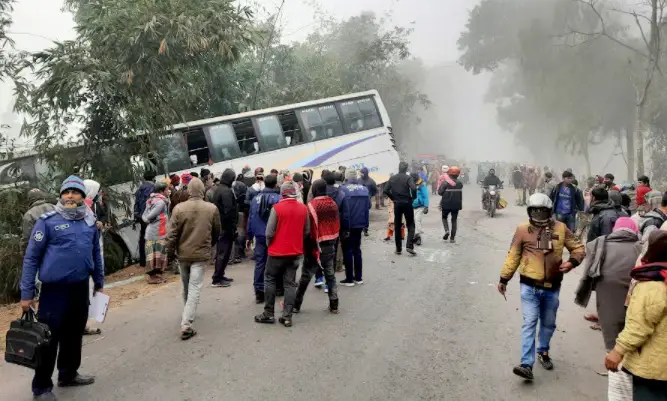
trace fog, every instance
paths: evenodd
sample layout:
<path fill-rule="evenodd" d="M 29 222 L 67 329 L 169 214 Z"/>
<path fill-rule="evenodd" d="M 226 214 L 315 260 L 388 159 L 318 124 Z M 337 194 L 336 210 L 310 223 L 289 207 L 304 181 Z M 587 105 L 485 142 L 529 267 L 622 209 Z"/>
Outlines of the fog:
<path fill-rule="evenodd" d="M 317 6 L 310 0 L 285 0 L 280 21 L 284 41 L 297 41 L 306 37 L 317 26 L 312 16 L 320 10 L 342 19 L 370 10 L 380 15 L 391 13 L 392 24 L 415 28 L 411 38 L 411 52 L 429 68 L 426 77 L 415 77 L 420 83 L 421 89 L 433 103 L 430 109 L 419 113 L 422 123 L 414 127 L 414 131 L 401 134 L 416 138 L 410 151 L 420 153 L 442 153 L 453 159 L 482 160 L 501 160 L 545 164 L 544 159 L 530 151 L 515 139 L 514 133 L 503 130 L 497 122 L 496 105 L 486 100 L 491 74 L 487 73 L 476 75 L 466 71 L 457 63 L 461 54 L 456 44 L 468 20 L 469 12 L 478 2 L 471 0 L 316 0 Z M 69 14 L 61 11 L 62 2 L 58 0 L 18 0 L 15 6 L 11 31 L 19 50 L 34 51 L 48 46 L 51 40 L 66 40 L 74 37 L 73 22 Z M 615 144 L 605 143 L 591 154 L 590 164 L 594 173 L 606 168 L 622 175 L 625 167 L 621 156 L 611 157 Z M 17 117 L 8 112 L 12 104 L 10 87 L 5 83 L 0 86 L 0 123 L 16 126 Z M 568 156 L 565 151 L 554 148 L 549 151 L 549 163 L 583 169 L 584 164 L 582 158 Z M 275 13 L 281 4 L 281 0 L 262 0 L 256 1 L 240 0 L 243 4 L 260 5 L 259 17 L 266 17 Z M 19 144 L 29 146 L 25 139 L 20 139 Z"/>

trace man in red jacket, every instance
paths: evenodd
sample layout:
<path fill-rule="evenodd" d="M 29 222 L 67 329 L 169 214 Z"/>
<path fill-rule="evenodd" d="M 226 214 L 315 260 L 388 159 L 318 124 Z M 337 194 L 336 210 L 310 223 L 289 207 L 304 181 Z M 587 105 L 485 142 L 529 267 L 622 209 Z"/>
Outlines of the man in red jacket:
<path fill-rule="evenodd" d="M 646 194 L 652 191 L 649 178 L 646 176 L 640 176 L 638 179 L 638 183 L 639 185 L 636 192 L 636 197 L 637 207 L 643 206 L 646 202 Z"/>
<path fill-rule="evenodd" d="M 286 181 L 281 187 L 281 199 L 271 210 L 266 229 L 266 240 L 268 247 L 268 258 L 265 269 L 265 305 L 264 312 L 254 317 L 257 323 L 275 324 L 274 309 L 275 311 L 276 281 L 277 277 L 283 276 L 285 291 L 283 313 L 279 321 L 286 327 L 291 327 L 297 287 L 296 282 L 296 273 L 303 260 L 304 250 L 304 239 L 309 235 L 310 227 L 307 207 L 302 203 L 297 202 L 297 189 L 293 181 Z"/>

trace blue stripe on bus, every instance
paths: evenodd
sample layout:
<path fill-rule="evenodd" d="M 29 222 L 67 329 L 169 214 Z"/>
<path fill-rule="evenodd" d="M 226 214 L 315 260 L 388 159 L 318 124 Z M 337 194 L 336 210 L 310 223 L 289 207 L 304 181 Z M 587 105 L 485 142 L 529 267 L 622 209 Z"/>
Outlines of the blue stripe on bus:
<path fill-rule="evenodd" d="M 386 134 L 384 133 L 380 133 L 373 135 L 350 142 L 344 144 L 339 146 L 332 149 L 326 150 L 318 155 L 317 155 L 311 160 L 304 163 L 294 163 L 294 165 L 301 164 L 296 167 L 316 167 L 322 164 L 327 160 L 337 154 L 349 148 L 358 144 L 377 137 Z"/>

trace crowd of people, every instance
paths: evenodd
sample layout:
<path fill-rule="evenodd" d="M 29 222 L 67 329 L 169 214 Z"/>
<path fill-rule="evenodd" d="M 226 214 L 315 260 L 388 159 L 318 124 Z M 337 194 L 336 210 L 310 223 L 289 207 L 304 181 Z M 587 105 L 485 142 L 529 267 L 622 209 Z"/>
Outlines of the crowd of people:
<path fill-rule="evenodd" d="M 139 227 L 140 266 L 145 267 L 149 285 L 163 283 L 166 270 L 175 269 L 181 275 L 183 306 L 179 337 L 185 341 L 196 335 L 194 323 L 207 265 L 214 265 L 211 288 L 231 287 L 234 280 L 226 274 L 228 265 L 249 258 L 254 262 L 253 290 L 257 304 L 264 304 L 264 311 L 253 318 L 258 324 L 276 323 L 276 297 L 284 296 L 278 323 L 291 328 L 294 314 L 300 313 L 311 280 L 328 295 L 328 310 L 336 315 L 340 308 L 338 285 L 352 287 L 364 283 L 361 243 L 368 234 L 373 197 L 377 208 L 388 198 L 388 243 L 394 236 L 395 254 L 402 255 L 403 245 L 411 257 L 425 240 L 422 219 L 429 213 L 431 176 L 424 170 L 409 171 L 409 165 L 403 162 L 380 190 L 366 169 L 323 170 L 318 180 L 311 171 L 295 172 L 244 168 L 240 174 L 228 168 L 217 178 L 207 169 L 157 180 L 155 174 L 148 171 L 135 194 L 134 218 Z M 617 185 L 612 174 L 588 179 L 582 189 L 571 170 L 564 171 L 558 183 L 549 170 L 540 177 L 534 169 L 517 167 L 511 181 L 516 190 L 517 205 L 527 206 L 529 221 L 517 227 L 496 288 L 505 296 L 508 282 L 519 272 L 523 318 L 521 361 L 513 370 L 517 376 L 532 380 L 535 361 L 549 371 L 554 367 L 549 344 L 555 331 L 562 277 L 576 267 L 583 275 L 574 302 L 587 307 L 592 292 L 596 291 L 597 313 L 584 316 L 601 330 L 607 354 L 604 362 L 609 371 L 609 399 L 650 400 L 666 400 L 667 385 L 667 195 L 651 189 L 649 177 L 639 177 L 637 185 Z M 101 235 L 108 221 L 99 199 L 100 183 L 70 175 L 63 183 L 55 206 L 46 201 L 47 195 L 36 189 L 30 191 L 31 208 L 24 217 L 25 258 L 21 286 L 21 307 L 28 312 L 38 293 L 41 301 L 39 320 L 51 328 L 53 339 L 43 364 L 35 372 L 32 388 L 36 399 L 55 400 L 51 376 L 58 361 L 58 386 L 91 385 L 95 378 L 79 374 L 82 340 L 86 329 L 88 297 L 104 290 L 104 267 Z M 445 241 L 456 242 L 459 214 L 463 205 L 463 185 L 459 166 L 442 166 L 436 183 Z M 491 170 L 482 185 L 503 184 Z M 346 277 L 337 281 L 339 258 Z M 570 257 L 563 262 L 565 248 Z"/>

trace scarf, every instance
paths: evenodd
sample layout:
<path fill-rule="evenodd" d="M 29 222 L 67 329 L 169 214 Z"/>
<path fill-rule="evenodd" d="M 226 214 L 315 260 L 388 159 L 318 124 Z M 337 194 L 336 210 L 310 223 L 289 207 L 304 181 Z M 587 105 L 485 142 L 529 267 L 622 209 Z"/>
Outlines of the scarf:
<path fill-rule="evenodd" d="M 89 227 L 91 227 L 96 224 L 96 219 L 95 215 L 89 207 L 85 203 L 85 202 L 75 208 L 65 208 L 61 201 L 59 200 L 55 207 L 56 212 L 61 215 L 64 219 L 69 220 L 84 220 Z"/>
<path fill-rule="evenodd" d="M 328 196 L 320 196 L 313 199 L 308 205 L 309 214 L 311 218 L 311 235 L 318 244 L 321 242 L 335 239 L 339 237 L 340 227 L 339 212 L 336 202 Z"/>
<path fill-rule="evenodd" d="M 644 281 L 661 281 L 667 283 L 667 262 L 657 262 L 655 263 L 649 263 L 638 266 L 633 269 L 630 274 L 633 279 L 639 282 Z"/>

